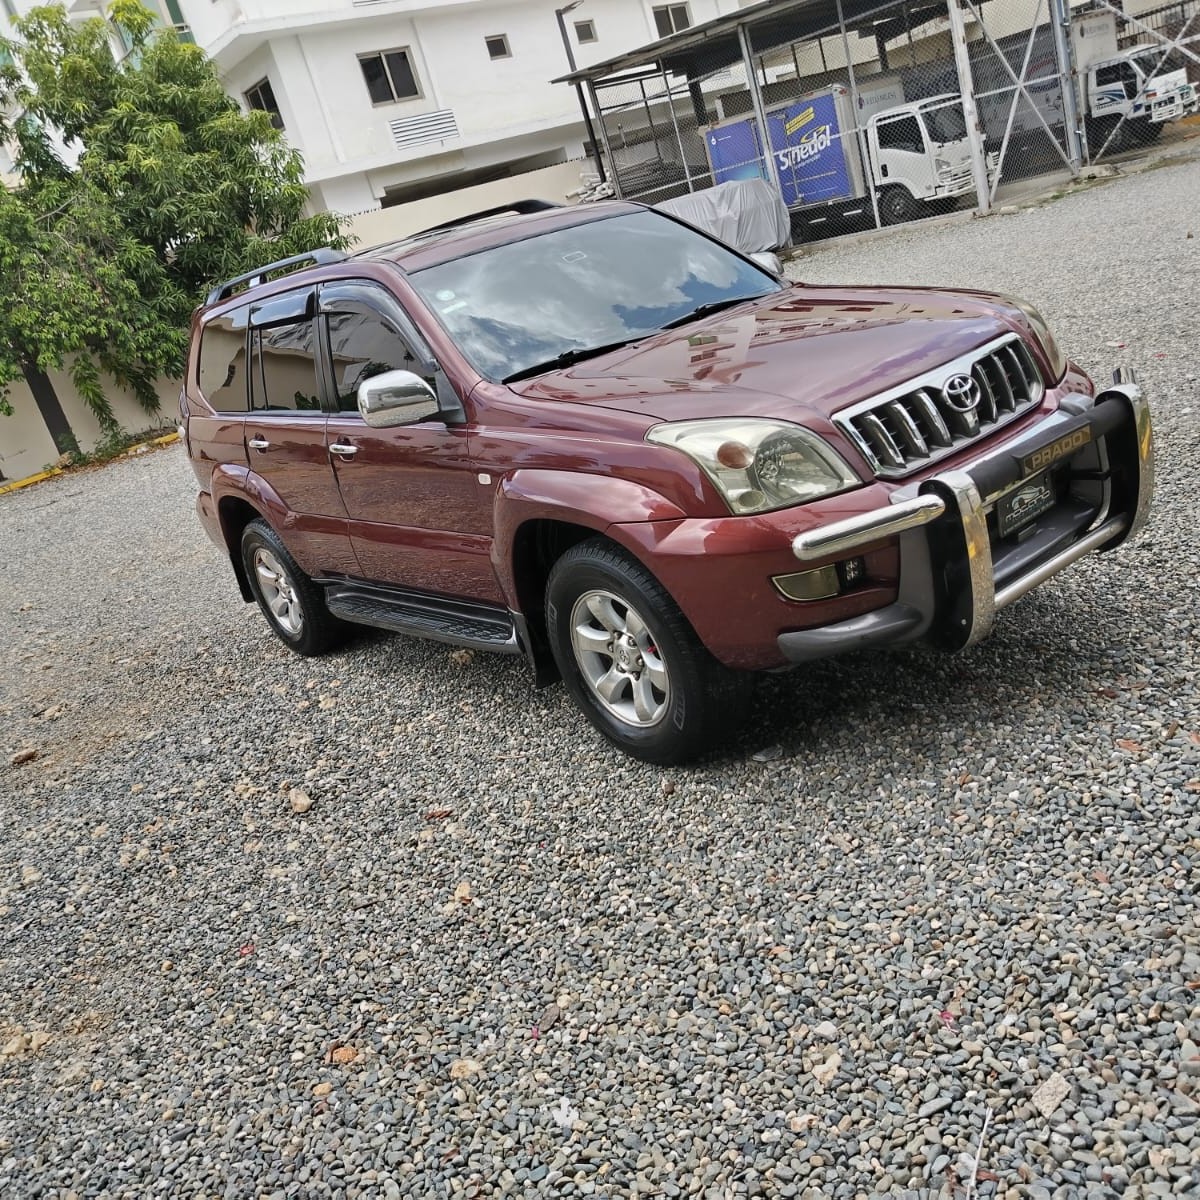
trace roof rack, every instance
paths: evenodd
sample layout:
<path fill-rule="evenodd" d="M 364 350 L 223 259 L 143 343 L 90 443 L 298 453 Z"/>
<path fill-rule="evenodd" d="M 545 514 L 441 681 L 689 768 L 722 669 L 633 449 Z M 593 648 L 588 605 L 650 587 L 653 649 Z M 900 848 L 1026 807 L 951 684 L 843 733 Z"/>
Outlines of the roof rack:
<path fill-rule="evenodd" d="M 212 305 L 230 297 L 235 288 L 244 283 L 251 287 L 256 286 L 264 282 L 267 275 L 288 267 L 310 264 L 318 266 L 345 261 L 348 256 L 343 252 L 327 247 L 320 247 L 311 251 L 293 256 L 268 264 L 219 284 L 210 291 L 206 300 L 206 305 Z"/>
<path fill-rule="evenodd" d="M 507 213 L 524 215 L 557 209 L 563 206 L 553 202 L 535 199 L 527 199 L 468 214 L 422 230 L 411 236 L 418 237 Z"/>

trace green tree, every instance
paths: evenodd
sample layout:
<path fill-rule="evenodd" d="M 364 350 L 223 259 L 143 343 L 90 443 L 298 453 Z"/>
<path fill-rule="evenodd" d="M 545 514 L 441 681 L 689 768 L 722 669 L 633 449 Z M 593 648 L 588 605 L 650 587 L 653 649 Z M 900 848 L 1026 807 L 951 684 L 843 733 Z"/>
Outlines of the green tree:
<path fill-rule="evenodd" d="M 107 431 L 117 424 L 101 387 L 101 371 L 133 390 L 148 413 L 157 410 L 156 378 L 182 375 L 190 314 L 212 282 L 318 245 L 345 246 L 342 218 L 326 213 L 307 217 L 302 159 L 261 112 L 244 113 L 225 93 L 214 66 L 197 46 L 181 42 L 173 30 L 156 28 L 154 16 L 136 0 L 115 0 L 106 19 L 70 22 L 62 6 L 37 7 L 17 23 L 19 39 L 5 47 L 14 65 L 0 71 L 0 108 L 24 112 L 11 132 L 17 145 L 18 189 L 0 197 L 0 402 L 5 384 L 21 376 L 47 390 L 46 372 L 71 358 L 74 383 Z M 68 168 L 54 151 L 50 128 L 81 151 L 75 168 Z M 114 26 L 130 49 L 119 62 L 111 51 Z"/>

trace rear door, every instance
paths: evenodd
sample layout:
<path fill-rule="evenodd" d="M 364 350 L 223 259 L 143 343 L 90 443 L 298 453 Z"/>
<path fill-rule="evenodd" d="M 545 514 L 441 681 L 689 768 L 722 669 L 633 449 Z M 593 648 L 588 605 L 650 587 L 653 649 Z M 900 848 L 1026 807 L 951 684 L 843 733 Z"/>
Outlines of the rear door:
<path fill-rule="evenodd" d="M 377 283 L 365 280 L 323 286 L 320 293 L 321 327 L 336 412 L 329 417 L 328 438 L 336 476 L 350 521 L 351 538 L 364 578 L 381 583 L 479 600 L 500 601 L 503 597 L 490 562 L 491 534 L 490 490 L 477 481 L 469 451 L 465 424 L 436 419 L 382 429 L 368 427 L 357 410 L 357 391 L 362 382 L 390 370 L 408 370 L 426 378 L 437 391 L 440 373 L 429 347 L 392 293 Z"/>
<path fill-rule="evenodd" d="M 262 480 L 271 522 L 303 569 L 310 575 L 358 574 L 357 564 L 350 544 L 348 520 L 326 446 L 326 412 L 317 368 L 316 289 L 309 287 L 279 294 L 251 306 L 249 347 L 250 409 L 245 421 L 246 452 L 251 472 Z"/>

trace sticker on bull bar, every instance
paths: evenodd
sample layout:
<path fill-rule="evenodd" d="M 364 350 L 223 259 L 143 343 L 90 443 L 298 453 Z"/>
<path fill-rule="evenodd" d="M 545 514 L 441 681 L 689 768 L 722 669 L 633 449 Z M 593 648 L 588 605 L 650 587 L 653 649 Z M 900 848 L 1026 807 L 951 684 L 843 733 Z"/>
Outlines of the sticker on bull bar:
<path fill-rule="evenodd" d="M 1054 465 L 1073 454 L 1092 441 L 1091 426 L 1083 425 L 1028 454 L 1021 457 L 1020 462 L 1025 475 L 1032 475 Z"/>

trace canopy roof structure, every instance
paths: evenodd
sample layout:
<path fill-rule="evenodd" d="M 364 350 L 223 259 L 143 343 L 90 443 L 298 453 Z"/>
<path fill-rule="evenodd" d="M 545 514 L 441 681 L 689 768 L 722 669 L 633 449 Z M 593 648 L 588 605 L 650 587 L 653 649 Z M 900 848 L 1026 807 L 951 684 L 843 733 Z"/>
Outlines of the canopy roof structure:
<path fill-rule="evenodd" d="M 906 22 L 897 13 L 895 0 L 799 0 L 766 0 L 685 30 L 553 80 L 557 83 L 592 83 L 643 67 L 691 78 L 744 60 L 740 29 L 745 28 L 752 52 L 761 54 L 783 45 L 839 31 L 839 20 L 851 28 L 878 12 L 881 19 L 872 23 L 872 34 L 891 39 L 905 30 Z M 946 13 L 945 1 L 936 4 L 914 5 L 908 9 L 907 25 L 914 27 Z"/>

